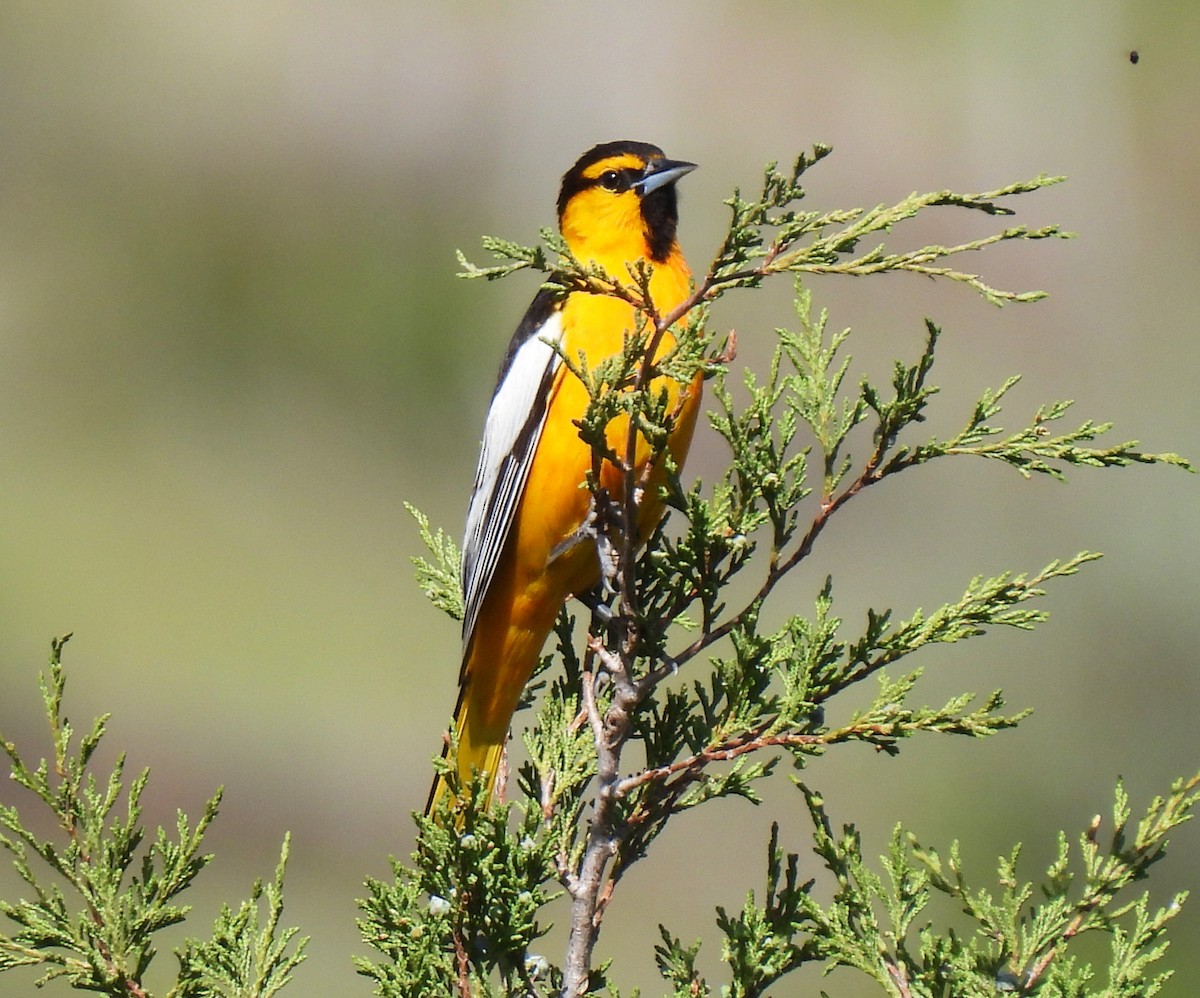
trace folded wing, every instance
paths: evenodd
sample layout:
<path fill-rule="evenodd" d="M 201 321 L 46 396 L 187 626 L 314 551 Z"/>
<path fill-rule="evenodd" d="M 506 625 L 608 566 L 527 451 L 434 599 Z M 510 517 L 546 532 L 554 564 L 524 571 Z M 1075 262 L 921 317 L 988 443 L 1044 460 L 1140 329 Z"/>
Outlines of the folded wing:
<path fill-rule="evenodd" d="M 486 419 L 480 457 L 467 515 L 462 554 L 462 571 L 465 605 L 462 637 L 467 648 L 501 553 L 508 538 L 524 489 L 546 418 L 547 398 L 562 360 L 552 345 L 562 341 L 561 302 L 554 293 L 542 290 L 534 300 L 509 344 Z"/>

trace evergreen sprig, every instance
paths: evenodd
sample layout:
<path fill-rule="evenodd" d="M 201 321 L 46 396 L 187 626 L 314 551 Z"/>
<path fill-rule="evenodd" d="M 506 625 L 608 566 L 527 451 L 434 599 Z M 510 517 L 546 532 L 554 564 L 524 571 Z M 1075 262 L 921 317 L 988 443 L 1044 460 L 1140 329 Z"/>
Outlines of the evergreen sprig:
<path fill-rule="evenodd" d="M 1026 428 L 1005 436 L 1003 430 L 988 423 L 1001 412 L 1000 400 L 1020 382 L 1020 376 L 1013 375 L 996 390 L 987 389 L 976 404 L 966 425 L 958 434 L 946 441 L 931 440 L 913 448 L 902 448 L 890 458 L 886 471 L 894 471 L 946 455 L 971 455 L 1004 462 L 1028 479 L 1037 473 L 1065 482 L 1067 467 L 1124 467 L 1134 464 L 1171 464 L 1192 472 L 1196 469 L 1187 460 L 1175 453 L 1146 453 L 1136 450 L 1137 440 L 1099 448 L 1086 446 L 1112 430 L 1112 423 L 1086 420 L 1073 430 L 1055 433 L 1049 425 L 1063 418 L 1074 403 L 1071 399 L 1039 405 Z M 868 405 L 876 409 L 877 397 L 868 389 Z M 931 338 L 935 339 L 941 331 L 929 323 Z"/>
<path fill-rule="evenodd" d="M 417 523 L 420 539 L 433 560 L 418 556 L 412 557 L 418 586 L 434 606 L 455 620 L 461 621 L 465 613 L 465 603 L 461 578 L 460 555 L 458 548 L 442 529 L 432 530 L 428 516 L 405 501 L 404 506 Z"/>
<path fill-rule="evenodd" d="M 285 836 L 274 878 L 268 885 L 256 880 L 249 898 L 235 910 L 225 905 L 215 921 L 211 938 L 206 941 L 190 940 L 178 954 L 181 968 L 179 982 L 170 994 L 179 998 L 270 998 L 291 982 L 295 970 L 304 959 L 308 937 L 297 938 L 299 930 L 294 927 L 280 930 L 283 907 L 283 882 L 290 849 L 290 834 Z M 260 907 L 265 902 L 265 918 L 260 915 Z"/>
<path fill-rule="evenodd" d="M 1169 796 L 1152 801 L 1132 841 L 1128 840 L 1130 809 L 1124 789 L 1118 785 L 1113 813 L 1113 830 L 1107 848 L 1099 844 L 1100 816 L 1079 837 L 1078 855 L 1072 854 L 1067 835 L 1059 833 L 1057 854 L 1039 885 L 1018 877 L 1019 847 L 999 859 L 996 890 L 970 886 L 955 842 L 945 859 L 897 825 L 878 871 L 864 857 L 861 836 L 852 824 L 835 831 L 820 794 L 799 782 L 813 825 L 814 852 L 836 886 L 830 904 L 815 898 L 816 879 L 800 882 L 801 856 L 782 852 L 779 824 L 772 825 L 764 903 L 750 891 L 741 911 L 733 915 L 718 907 L 717 926 L 724 937 L 722 956 L 730 980 L 719 989 L 721 995 L 758 996 L 806 963 L 827 973 L 841 966 L 873 978 L 885 994 L 909 998 L 952 995 L 956 998 L 994 998 L 996 994 L 1083 995 L 1124 998 L 1157 994 L 1171 974 L 1156 967 L 1167 949 L 1164 934 L 1187 896 L 1180 892 L 1165 908 L 1151 909 L 1146 893 L 1118 901 L 1162 854 L 1168 832 L 1190 817 L 1199 797 L 1200 775 L 1174 785 Z M 694 971 L 701 944 L 685 945 L 660 926 L 664 942 L 657 950 L 660 971 L 678 995 L 708 996 L 718 993 Z M 1095 931 L 1112 935 L 1106 988 L 1081 990 L 1097 977 L 1096 969 L 1075 957 L 1076 940 Z M 927 913 L 935 892 L 951 896 L 973 925 L 967 932 L 935 928 Z"/>
<path fill-rule="evenodd" d="M 477 783 L 463 791 L 451 769 L 446 775 L 466 804 L 453 814 L 445 797 L 434 817 L 418 817 L 419 846 L 411 867 L 393 859 L 393 884 L 369 878 L 359 924 L 364 940 L 386 957 L 384 962 L 355 959 L 359 972 L 375 981 L 377 994 L 394 998 L 440 998 L 445 995 L 488 996 L 538 993 L 543 983 L 562 977 L 533 947 L 548 927 L 537 920 L 540 910 L 562 892 L 548 888 L 555 874 L 553 843 L 543 827 L 538 809 L 527 810 L 511 828 L 509 807 L 486 809 L 486 793 Z"/>
<path fill-rule="evenodd" d="M 982 392 L 960 432 L 944 440 L 916 435 L 939 391 L 932 377 L 941 328 L 926 320 L 920 356 L 894 364 L 889 384 L 850 380 L 849 330 L 830 331 L 827 314 L 814 311 L 804 275 L 911 272 L 964 284 L 993 304 L 1035 301 L 1043 292 L 1001 290 L 947 260 L 1008 241 L 1068 236 L 1056 226 L 1009 226 L 964 243 L 892 250 L 874 241 L 927 208 L 949 207 L 995 217 L 1011 215 L 1010 200 L 1061 181 L 1045 175 L 974 195 L 939 190 L 866 210 L 804 211 L 808 171 L 830 152 L 820 145 L 785 170 L 769 164 L 756 198 L 733 193 L 727 235 L 690 297 L 665 314 L 651 299 L 645 263 L 614 276 L 575 261 L 558 235 L 543 232 L 544 252 L 489 238 L 484 246 L 506 263 L 463 275 L 492 277 L 529 267 L 549 275 L 546 287 L 620 297 L 644 316 L 619 355 L 602 361 L 561 354 L 591 398 L 579 434 L 593 449 L 591 535 L 605 576 L 584 641 L 577 645 L 571 615 L 559 615 L 558 660 L 524 740 L 530 758 L 520 773 L 525 802 L 488 812 L 467 788 L 464 808 L 421 820 L 413 866 L 396 865 L 394 884 L 371 883 L 364 937 L 384 958 L 359 964 L 384 995 L 427 993 L 620 995 L 608 965 L 594 965 L 593 946 L 622 879 L 675 818 L 725 796 L 759 802 L 759 786 L 785 757 L 807 774 L 824 754 L 845 743 L 864 743 L 893 754 L 912 736 L 981 737 L 1014 728 L 1028 712 L 1005 713 L 1003 695 L 961 693 L 930 706 L 921 702 L 923 668 L 908 661 L 929 646 L 970 640 L 1001 626 L 1027 631 L 1044 621 L 1046 586 L 1100 557 L 1090 551 L 1052 562 L 1039 572 L 980 575 L 935 609 L 869 610 L 859 629 L 835 615 L 832 579 L 816 594 L 813 609 L 767 627 L 764 612 L 779 582 L 814 555 L 821 536 L 846 504 L 897 473 L 952 456 L 973 455 L 1062 480 L 1068 468 L 1166 464 L 1192 469 L 1183 458 L 1100 442 L 1110 424 L 1085 420 L 1076 430 L 1055 431 L 1071 403 L 1041 405 L 1025 428 L 1008 433 L 994 423 L 1018 378 Z M 1162 853 L 1165 837 L 1196 803 L 1191 783 L 1154 806 L 1130 846 L 1124 811 L 1109 854 L 1084 843 L 1085 891 L 1072 896 L 1065 852 L 1048 876 L 1045 905 L 1033 906 L 1031 888 L 1017 885 L 1014 851 L 995 898 L 933 868 L 935 856 L 898 827 L 880 874 L 866 861 L 854 826 L 834 832 L 818 792 L 802 783 L 816 851 L 834 885 L 833 902 L 822 904 L 772 833 L 765 903 L 750 896 L 740 913 L 718 910 L 729 995 L 761 995 L 801 965 L 854 968 L 894 997 L 1024 993 L 1079 995 L 1092 974 L 1067 945 L 1075 936 L 1106 924 L 1114 934 L 1110 995 L 1152 993 L 1168 914 L 1117 896 Z M 766 373 L 745 372 L 738 392 L 729 383 L 737 338 L 718 339 L 707 327 L 708 306 L 716 297 L 786 272 L 795 282 L 796 327 L 781 329 Z M 685 382 L 700 370 L 711 379 L 712 425 L 728 447 L 727 470 L 710 485 L 683 487 L 665 449 L 676 416 L 653 386 L 663 374 Z M 648 484 L 609 444 L 608 428 L 619 415 L 630 420 L 626 454 L 639 433 L 669 472 L 660 496 L 673 513 L 638 553 L 622 524 L 635 522 L 637 496 Z M 675 995 L 715 995 L 696 969 L 700 943 L 685 945 L 660 926 L 658 967 Z M 558 889 L 568 910 L 568 944 L 561 964 L 530 952 L 542 923 L 534 914 Z M 445 542 L 421 520 L 422 537 L 435 559 L 421 568 L 421 587 L 453 615 L 455 581 Z M 979 928 L 966 936 L 918 922 L 935 891 L 956 896 Z M 605 461 L 624 473 L 624 495 L 610 495 L 599 487 Z M 677 346 L 664 358 L 657 346 L 670 327 Z M 510 906 L 524 913 L 519 929 L 505 920 Z M 487 916 L 474 907 L 482 895 L 493 900 Z M 438 765 L 454 779 L 453 753 Z"/>
<path fill-rule="evenodd" d="M 12 742 L 0 737 L 10 763 L 10 778 L 52 814 L 56 834 L 43 838 L 14 806 L 0 805 L 0 846 L 12 856 L 15 869 L 33 896 L 16 902 L 0 900 L 0 913 L 17 928 L 0 934 L 0 973 L 27 966 L 42 971 L 38 986 L 64 978 L 72 987 L 124 998 L 151 998 L 144 978 L 156 954 L 156 939 L 162 930 L 184 921 L 191 908 L 178 900 L 212 858 L 201 851 L 203 838 L 218 812 L 222 794 L 218 789 L 195 824 L 180 810 L 173 834 L 160 827 L 149 838 L 141 820 L 141 799 L 150 777 L 147 769 L 127 781 L 124 755 L 118 756 L 108 777 L 99 778 L 90 765 L 106 730 L 108 715 L 99 716 L 81 736 L 63 714 L 65 676 L 60 657 L 69 636 L 53 641 L 49 668 L 39 681 L 53 745 L 53 758 L 29 767 Z M 190 940 L 178 954 L 181 970 L 168 996 L 272 996 L 304 958 L 305 939 L 296 939 L 296 929 L 279 930 L 283 871 L 288 843 L 268 895 L 268 921 L 260 930 L 255 906 L 263 892 L 260 884 L 235 915 L 226 908 L 207 943 Z"/>

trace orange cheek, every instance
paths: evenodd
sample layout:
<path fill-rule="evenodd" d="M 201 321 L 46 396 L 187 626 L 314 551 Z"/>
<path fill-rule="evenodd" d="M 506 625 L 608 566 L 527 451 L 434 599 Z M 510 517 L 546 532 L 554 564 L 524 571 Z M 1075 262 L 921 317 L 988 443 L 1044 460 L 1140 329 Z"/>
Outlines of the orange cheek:
<path fill-rule="evenodd" d="M 562 219 L 561 230 L 573 253 L 583 261 L 597 263 L 614 277 L 627 277 L 626 262 L 646 256 L 644 227 L 637 195 L 632 192 L 617 195 L 598 189 L 583 192 L 572 199 Z"/>

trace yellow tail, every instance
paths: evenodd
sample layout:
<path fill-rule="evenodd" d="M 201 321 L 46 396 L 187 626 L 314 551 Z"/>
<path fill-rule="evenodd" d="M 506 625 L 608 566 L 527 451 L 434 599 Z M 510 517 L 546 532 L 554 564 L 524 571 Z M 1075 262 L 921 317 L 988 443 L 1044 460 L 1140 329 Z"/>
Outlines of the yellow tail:
<path fill-rule="evenodd" d="M 485 774 L 487 799 L 489 803 L 495 787 L 501 760 L 507 739 L 507 730 L 500 740 L 483 736 L 476 725 L 468 724 L 469 703 L 464 687 L 455 710 L 455 722 L 457 746 L 457 770 L 460 780 L 467 782 L 476 774 Z M 424 813 L 429 816 L 449 789 L 446 779 L 440 775 L 434 780 Z M 443 752 L 444 759 L 449 752 L 449 744 Z"/>

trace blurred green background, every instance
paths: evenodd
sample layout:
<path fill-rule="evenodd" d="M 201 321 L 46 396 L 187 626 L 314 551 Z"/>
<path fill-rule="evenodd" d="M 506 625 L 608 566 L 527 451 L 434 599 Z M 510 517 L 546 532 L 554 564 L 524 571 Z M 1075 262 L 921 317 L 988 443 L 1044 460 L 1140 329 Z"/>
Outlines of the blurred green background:
<path fill-rule="evenodd" d="M 702 166 L 682 184 L 682 244 L 700 268 L 716 247 L 733 185 L 755 186 L 763 164 L 825 140 L 837 151 L 809 177 L 810 204 L 821 209 L 892 201 L 916 189 L 985 189 L 1042 172 L 1069 174 L 1070 183 L 1019 201 L 1019 223 L 1061 222 L 1078 240 L 1007 248 L 966 261 L 1002 287 L 1049 289 L 1046 303 L 995 310 L 964 289 L 908 277 L 812 282 L 835 327 L 853 325 L 854 377 L 918 356 L 925 314 L 945 325 L 933 430 L 958 426 L 981 389 L 1022 371 L 1003 424 L 1014 427 L 1050 398 L 1078 398 L 1077 416 L 1116 420 L 1115 437 L 1200 458 L 1196 381 L 1200 206 L 1200 7 L 1132 3 L 731 3 L 431 5 L 374 0 L 93 4 L 7 1 L 0 22 L 0 728 L 31 756 L 47 751 L 35 684 L 52 636 L 70 630 L 68 712 L 77 722 L 112 709 L 110 747 L 153 769 L 146 816 L 168 824 L 224 784 L 226 801 L 209 843 L 217 857 L 197 894 L 194 934 L 273 866 L 284 830 L 294 833 L 287 917 L 315 937 L 291 995 L 368 994 L 349 966 L 360 881 L 412 847 L 408 810 L 421 806 L 456 685 L 458 633 L 417 594 L 408 562 L 419 544 L 401 503 L 409 499 L 458 536 L 497 359 L 537 282 L 525 275 L 494 285 L 456 281 L 455 247 L 482 262 L 482 233 L 531 242 L 552 217 L 558 177 L 594 141 L 636 137 Z M 982 879 L 1012 841 L 1024 838 L 1030 876 L 1051 857 L 1056 829 L 1082 830 L 1123 773 L 1137 806 L 1197 765 L 1197 480 L 1170 468 L 1075 474 L 1066 487 L 970 462 L 904 475 L 849 507 L 784 593 L 775 612 L 805 608 L 827 573 L 834 573 L 840 612 L 856 625 L 868 604 L 906 612 L 956 597 L 972 574 L 1031 569 L 1089 547 L 1108 557 L 1052 590 L 1046 627 L 929 652 L 925 699 L 999 686 L 1036 715 L 1016 732 L 982 744 L 925 739 L 890 760 L 853 747 L 811 769 L 836 821 L 856 821 L 874 855 L 900 819 L 931 844 L 962 835 L 966 860 Z M 602 939 L 602 955 L 620 954 L 615 979 L 660 993 L 649 947 L 654 923 L 712 940 L 712 906 L 736 907 L 762 881 L 768 823 L 782 819 L 786 846 L 806 849 L 801 798 L 782 785 L 763 809 L 733 803 L 677 825 L 655 857 L 629 877 Z M 715 320 L 740 332 L 740 365 L 763 365 L 773 327 L 791 322 L 788 288 L 727 297 Z M 1200 834 L 1187 826 L 1157 876 L 1157 900 L 1200 880 Z M 942 210 L 894 234 L 898 246 L 989 232 L 987 221 Z M 1200 967 L 1200 908 L 1178 919 L 1171 995 L 1187 995 Z M 711 432 L 700 433 L 690 471 L 710 478 L 724 457 Z M 843 974 L 822 985 L 838 995 L 874 994 Z M 6 974 L 0 994 L 29 994 L 33 975 Z M 815 993 L 811 976 L 777 993 Z"/>

